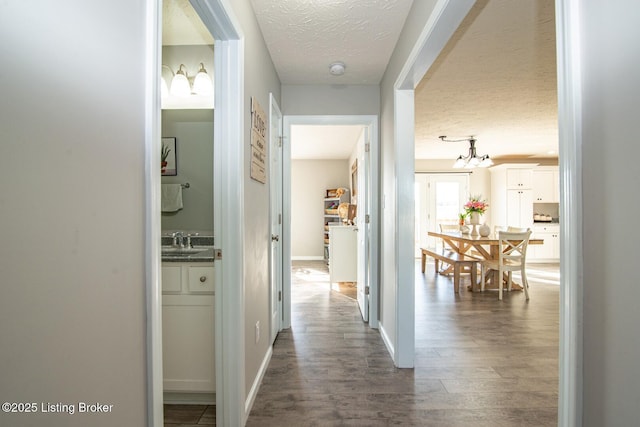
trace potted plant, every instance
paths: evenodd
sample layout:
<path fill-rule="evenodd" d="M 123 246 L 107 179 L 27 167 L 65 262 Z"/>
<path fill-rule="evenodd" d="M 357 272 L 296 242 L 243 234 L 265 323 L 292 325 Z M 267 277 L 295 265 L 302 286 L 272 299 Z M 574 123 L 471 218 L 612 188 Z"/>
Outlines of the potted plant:
<path fill-rule="evenodd" d="M 164 144 L 162 144 L 161 155 L 161 173 L 164 173 L 166 169 L 167 163 L 168 165 L 167 159 L 169 154 L 171 150 L 169 147 Z"/>
<path fill-rule="evenodd" d="M 480 195 L 476 196 L 470 196 L 469 200 L 463 207 L 470 220 L 470 224 L 476 225 L 480 223 L 480 215 L 483 215 L 487 209 L 489 205 L 486 201 L 482 200 Z"/>
<path fill-rule="evenodd" d="M 459 213 L 459 226 L 461 226 L 465 225 L 465 220 L 467 216 L 467 213 L 465 212 L 463 213 Z"/>

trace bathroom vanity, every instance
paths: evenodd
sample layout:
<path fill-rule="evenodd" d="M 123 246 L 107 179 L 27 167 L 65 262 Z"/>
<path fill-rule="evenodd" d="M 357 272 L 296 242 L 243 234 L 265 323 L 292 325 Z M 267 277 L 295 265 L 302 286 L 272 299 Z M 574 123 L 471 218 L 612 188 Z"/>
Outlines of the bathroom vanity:
<path fill-rule="evenodd" d="M 213 252 L 213 248 L 199 247 L 181 248 L 163 246 L 162 269 L 162 295 L 163 361 L 164 397 L 165 403 L 215 403 L 215 365 L 214 344 L 215 298 Z"/>

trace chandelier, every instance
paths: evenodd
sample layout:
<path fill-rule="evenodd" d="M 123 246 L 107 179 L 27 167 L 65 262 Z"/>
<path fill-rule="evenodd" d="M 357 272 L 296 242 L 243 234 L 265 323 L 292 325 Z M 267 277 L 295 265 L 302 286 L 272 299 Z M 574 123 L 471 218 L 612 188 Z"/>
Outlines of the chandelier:
<path fill-rule="evenodd" d="M 493 165 L 493 162 L 488 155 L 484 155 L 478 156 L 475 148 L 476 139 L 472 137 L 468 138 L 453 140 L 446 139 L 446 136 L 438 136 L 444 142 L 455 142 L 468 141 L 470 145 L 468 153 L 466 156 L 459 155 L 452 168 L 462 168 L 471 169 L 477 167 L 485 168 Z"/>

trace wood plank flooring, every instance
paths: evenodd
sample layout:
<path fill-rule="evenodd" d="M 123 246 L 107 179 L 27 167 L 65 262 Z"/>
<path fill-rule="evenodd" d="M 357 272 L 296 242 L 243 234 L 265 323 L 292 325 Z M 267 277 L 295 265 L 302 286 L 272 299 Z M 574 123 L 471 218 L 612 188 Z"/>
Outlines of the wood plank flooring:
<path fill-rule="evenodd" d="M 247 423 L 248 426 L 475 426 L 553 426 L 557 424 L 558 340 L 558 305 L 557 266 L 532 266 L 528 271 L 531 288 L 531 300 L 527 303 L 522 292 L 506 293 L 503 301 L 499 301 L 495 292 L 454 294 L 451 278 L 436 276 L 432 262 L 423 276 L 416 261 L 416 369 L 395 369 L 378 332 L 362 322 L 355 301 L 329 289 L 327 272 L 322 262 L 294 263 L 292 294 L 292 328 L 280 333 L 274 346 L 273 356 Z"/>

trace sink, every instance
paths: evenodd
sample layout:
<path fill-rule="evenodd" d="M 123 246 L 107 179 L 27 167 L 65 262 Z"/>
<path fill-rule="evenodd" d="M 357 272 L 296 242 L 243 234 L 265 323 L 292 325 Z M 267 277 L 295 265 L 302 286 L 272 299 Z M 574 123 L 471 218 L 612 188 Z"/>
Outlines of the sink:
<path fill-rule="evenodd" d="M 189 255 L 206 251 L 211 248 L 207 246 L 199 246 L 180 248 L 182 247 L 168 246 L 162 246 L 161 249 L 162 255 Z"/>

